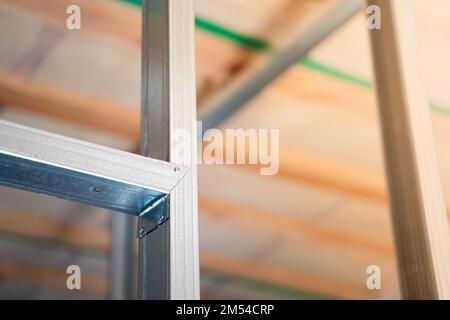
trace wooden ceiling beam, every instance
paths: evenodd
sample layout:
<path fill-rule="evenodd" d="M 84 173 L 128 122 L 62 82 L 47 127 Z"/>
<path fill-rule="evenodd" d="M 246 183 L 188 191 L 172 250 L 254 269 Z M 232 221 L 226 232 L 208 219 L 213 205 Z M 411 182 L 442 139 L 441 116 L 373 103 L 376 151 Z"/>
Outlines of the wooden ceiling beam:
<path fill-rule="evenodd" d="M 10 233 L 37 238 L 44 241 L 55 241 L 63 244 L 83 249 L 95 251 L 107 251 L 110 246 L 110 231 L 104 230 L 87 225 L 71 222 L 67 222 L 60 219 L 53 218 L 43 215 L 33 214 L 9 210 L 0 210 L 0 232 L 6 233 Z"/>
<path fill-rule="evenodd" d="M 331 297 L 353 299 L 377 299 L 377 293 L 372 290 L 368 290 L 364 284 L 359 284 L 335 280 L 301 272 L 297 270 L 290 269 L 247 259 L 221 255 L 210 252 L 202 251 L 200 254 L 200 263 L 202 268 L 225 274 L 242 277 L 248 279 L 275 284 L 282 287 L 312 292 L 316 292 L 327 295 Z"/>
<path fill-rule="evenodd" d="M 88 127 L 94 128 L 137 141 L 140 130 L 140 115 L 139 108 L 131 106 L 118 105 L 112 102 L 92 96 L 84 95 L 79 92 L 64 89 L 44 82 L 18 76 L 8 73 L 0 71 L 0 103 L 27 111 L 35 112 Z"/>
<path fill-rule="evenodd" d="M 30 283 L 34 285 L 50 287 L 62 290 L 67 290 L 66 283 L 68 275 L 65 270 L 54 267 L 42 266 L 17 261 L 1 259 L 0 264 L 0 278 L 3 280 L 7 280 L 22 283 Z M 83 273 L 82 276 L 82 290 L 92 294 L 98 294 L 106 297 L 108 285 L 107 278 L 108 277 Z"/>
<path fill-rule="evenodd" d="M 234 219 L 251 221 L 262 227 L 270 226 L 274 230 L 282 230 L 285 235 L 292 238 L 300 237 L 308 237 L 327 245 L 339 246 L 344 250 L 357 250 L 369 251 L 376 255 L 392 256 L 393 252 L 391 244 L 360 236 L 337 231 L 303 219 L 294 217 L 281 213 L 268 212 L 243 205 L 204 195 L 199 196 L 200 216 L 207 218 L 216 218 L 223 216 Z M 110 244 L 109 230 L 104 230 L 74 223 L 67 223 L 62 220 L 40 215 L 8 210 L 0 210 L 0 232 L 17 233 L 50 241 L 57 241 L 65 244 L 97 251 L 108 251 Z M 21 226 L 25 224 L 30 225 L 25 229 Z M 96 239 L 93 244 L 90 239 Z"/>
<path fill-rule="evenodd" d="M 294 217 L 288 214 L 279 212 L 270 212 L 231 202 L 227 200 L 206 196 L 200 194 L 199 199 L 199 204 L 201 211 L 201 216 L 211 218 L 220 218 L 221 216 L 229 218 L 233 218 L 240 221 L 245 220 L 249 221 L 254 224 L 257 231 L 261 227 L 265 227 L 269 226 L 274 229 L 282 231 L 288 238 L 305 237 L 309 237 L 320 243 L 336 245 L 342 249 L 350 251 L 355 250 L 369 251 L 377 255 L 393 256 L 393 250 L 392 245 L 387 242 L 382 242 L 359 235 L 354 235 L 334 230 L 328 227 L 323 227 L 319 223 L 309 222 L 301 218 Z"/>
<path fill-rule="evenodd" d="M 245 279 L 266 283 L 289 289 L 310 292 L 318 292 L 325 296 L 339 298 L 344 297 L 348 299 L 377 299 L 378 297 L 375 292 L 367 289 L 364 285 L 360 286 L 349 282 L 340 282 L 299 272 L 296 270 L 288 270 L 270 265 L 252 262 L 232 257 L 212 254 L 206 252 L 202 252 L 200 257 L 202 270 L 211 271 L 218 274 L 223 274 L 233 277 L 238 276 Z M 0 278 L 23 283 L 28 283 L 49 288 L 60 289 L 65 290 L 68 275 L 65 270 L 53 267 L 43 266 L 11 260 L 0 261 Z M 95 275 L 83 273 L 82 286 L 83 290 L 90 294 L 97 294 L 106 297 L 108 285 L 108 278 L 104 275 Z"/>

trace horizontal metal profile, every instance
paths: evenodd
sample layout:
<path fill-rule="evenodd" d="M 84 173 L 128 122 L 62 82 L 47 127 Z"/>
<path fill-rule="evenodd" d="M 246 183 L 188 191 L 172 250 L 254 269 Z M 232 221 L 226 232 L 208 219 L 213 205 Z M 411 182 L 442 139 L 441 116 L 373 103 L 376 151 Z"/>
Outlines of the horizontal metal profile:
<path fill-rule="evenodd" d="M 0 184 L 16 188 L 54 196 L 61 198 L 130 214 L 139 215 L 148 204 L 169 193 L 187 173 L 187 169 L 165 162 L 93 144 L 0 120 Z"/>

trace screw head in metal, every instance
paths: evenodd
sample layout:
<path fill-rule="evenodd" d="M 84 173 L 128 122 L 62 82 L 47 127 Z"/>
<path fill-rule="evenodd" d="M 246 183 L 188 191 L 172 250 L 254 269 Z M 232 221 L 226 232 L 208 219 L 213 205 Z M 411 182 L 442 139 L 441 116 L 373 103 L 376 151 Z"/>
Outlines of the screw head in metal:
<path fill-rule="evenodd" d="M 146 231 L 146 229 L 142 227 L 139 231 L 139 237 L 141 237 L 145 235 Z"/>
<path fill-rule="evenodd" d="M 93 189 L 93 192 L 97 193 L 101 193 L 103 191 L 98 187 L 93 187 L 92 191 Z"/>

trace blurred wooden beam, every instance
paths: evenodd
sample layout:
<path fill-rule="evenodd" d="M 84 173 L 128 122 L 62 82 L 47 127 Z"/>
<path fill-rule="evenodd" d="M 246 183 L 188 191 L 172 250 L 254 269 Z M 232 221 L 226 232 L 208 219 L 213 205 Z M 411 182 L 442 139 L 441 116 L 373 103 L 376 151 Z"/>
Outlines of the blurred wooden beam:
<path fill-rule="evenodd" d="M 418 70 L 419 62 L 415 37 L 416 29 L 414 18 L 413 3 L 409 0 L 368 0 L 366 4 L 378 6 L 381 10 L 381 28 L 369 31 L 371 39 L 378 100 L 383 137 L 391 206 L 398 259 L 401 288 L 403 297 L 407 299 L 450 299 L 450 249 L 449 228 L 435 153 L 430 114 L 426 97 L 424 84 L 421 80 Z"/>
<path fill-rule="evenodd" d="M 51 287 L 62 290 L 67 290 L 66 283 L 68 276 L 65 269 L 53 268 L 55 267 L 41 266 L 17 261 L 5 260 L 0 261 L 0 278 L 3 280 L 16 281 L 22 283 L 31 283 L 35 285 Z M 83 273 L 82 276 L 82 292 L 98 294 L 106 297 L 106 293 L 108 285 L 107 277 Z"/>
<path fill-rule="evenodd" d="M 252 221 L 258 226 L 270 226 L 274 229 L 282 229 L 285 234 L 294 238 L 300 236 L 310 237 L 322 243 L 340 247 L 344 250 L 358 250 L 369 251 L 375 254 L 389 256 L 393 254 L 392 246 L 387 242 L 382 242 L 361 236 L 341 232 L 313 223 L 281 213 L 268 212 L 243 205 L 234 203 L 221 199 L 200 195 L 199 202 L 202 216 L 211 218 L 223 216 Z M 108 251 L 110 246 L 110 235 L 109 230 L 103 230 L 85 225 L 70 223 L 57 219 L 39 215 L 7 210 L 0 210 L 0 232 L 22 234 L 33 237 L 37 237 L 43 240 L 56 241 L 69 245 L 96 251 Z M 29 226 L 24 230 L 23 225 Z M 95 239 L 94 243 L 91 239 Z"/>
<path fill-rule="evenodd" d="M 330 297 L 356 299 L 375 299 L 378 297 L 374 291 L 370 291 L 364 286 L 346 282 L 338 282 L 332 279 L 328 279 L 320 277 L 313 277 L 309 274 L 302 273 L 295 270 L 288 270 L 270 265 L 247 261 L 232 257 L 220 256 L 202 251 L 201 256 L 201 265 L 203 270 L 213 271 L 216 273 L 225 274 L 233 277 L 237 275 L 242 278 L 265 283 L 296 290 L 312 292 L 319 292 L 324 295 L 329 295 Z M 66 283 L 68 275 L 64 270 L 57 268 L 9 260 L 0 262 L 0 278 L 11 281 L 16 281 L 22 283 L 29 283 L 44 287 L 66 290 Z M 85 293 L 92 294 L 98 294 L 106 297 L 108 285 L 108 278 L 104 275 L 95 275 L 83 273 L 82 278 L 82 289 Z"/>
<path fill-rule="evenodd" d="M 200 261 L 202 268 L 211 270 L 225 274 L 239 276 L 244 278 L 272 283 L 287 288 L 304 290 L 321 293 L 336 298 L 342 297 L 350 299 L 373 299 L 377 298 L 377 293 L 372 290 L 368 290 L 364 284 L 359 284 L 339 281 L 309 274 L 294 270 L 284 268 L 258 261 L 254 261 L 240 257 L 239 258 L 228 256 L 220 255 L 210 252 L 202 251 L 200 254 Z"/>
<path fill-rule="evenodd" d="M 201 211 L 201 216 L 211 218 L 223 216 L 227 218 L 231 217 L 237 220 L 246 220 L 252 222 L 257 230 L 261 227 L 265 227 L 269 226 L 274 229 L 282 230 L 285 235 L 291 238 L 302 237 L 310 237 L 316 242 L 338 246 L 340 249 L 349 251 L 356 250 L 369 251 L 375 254 L 380 255 L 393 256 L 393 251 L 392 246 L 387 242 L 382 242 L 359 235 L 354 235 L 347 233 L 337 231 L 330 228 L 324 227 L 317 223 L 309 222 L 303 219 L 290 216 L 289 214 L 278 212 L 269 212 L 230 202 L 226 200 L 200 195 L 199 198 L 199 204 Z"/>
<path fill-rule="evenodd" d="M 325 160 L 292 150 L 280 149 L 280 164 L 278 176 L 329 189 L 353 196 L 368 199 L 377 202 L 386 203 L 386 190 L 384 177 L 377 174 L 361 170 L 347 165 Z"/>
<path fill-rule="evenodd" d="M 289 214 L 269 212 L 209 196 L 199 195 L 199 205 L 202 217 L 215 218 L 222 216 L 252 221 L 258 226 L 269 226 L 274 229 L 278 229 L 290 237 L 306 236 L 322 243 L 340 247 L 344 250 L 357 250 L 369 251 L 375 254 L 389 256 L 393 254 L 392 246 L 388 243 L 356 235 L 336 231 L 302 219 L 289 216 Z M 19 234 L 47 241 L 56 241 L 68 245 L 96 251 L 108 251 L 110 247 L 110 231 L 62 220 L 41 215 L 9 210 L 0 210 L 0 232 Z M 22 228 L 25 224 L 28 228 Z"/>
<path fill-rule="evenodd" d="M 17 234 L 31 237 L 35 237 L 45 241 L 54 241 L 79 248 L 100 251 L 106 251 L 110 245 L 110 234 L 109 230 L 104 230 L 86 225 L 79 224 L 49 217 L 44 215 L 40 215 L 8 210 L 0 210 L 0 232 Z"/>
<path fill-rule="evenodd" d="M 12 106 L 23 110 L 35 112 L 63 120 L 106 131 L 113 134 L 118 135 L 137 140 L 139 136 L 139 123 L 140 116 L 139 109 L 132 106 L 117 105 L 115 103 L 62 88 L 39 80 L 27 79 L 8 73 L 0 71 L 0 101 L 3 105 Z"/>

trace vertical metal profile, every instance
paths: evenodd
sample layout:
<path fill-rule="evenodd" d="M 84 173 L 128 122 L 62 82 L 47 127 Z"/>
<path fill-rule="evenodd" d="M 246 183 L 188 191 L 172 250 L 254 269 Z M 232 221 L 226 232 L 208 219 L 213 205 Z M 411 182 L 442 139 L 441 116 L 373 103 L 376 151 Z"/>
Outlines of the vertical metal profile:
<path fill-rule="evenodd" d="M 135 262 L 136 258 L 134 249 L 135 247 L 135 241 L 136 217 L 116 212 L 112 212 L 112 221 L 111 252 L 109 276 L 110 281 L 109 286 L 109 298 L 115 300 L 127 300 L 135 298 L 134 286 L 135 282 L 134 277 L 136 273 L 135 268 L 136 264 Z"/>
<path fill-rule="evenodd" d="M 198 241 L 197 220 L 196 136 L 195 74 L 194 61 L 194 13 L 193 0 L 143 0 L 142 72 L 141 151 L 142 155 L 184 166 L 190 169 L 188 173 L 171 193 L 169 198 L 161 203 L 156 209 L 164 211 L 170 217 L 150 232 L 146 233 L 146 224 L 145 217 L 139 219 L 139 260 L 138 295 L 140 299 L 199 299 Z"/>

